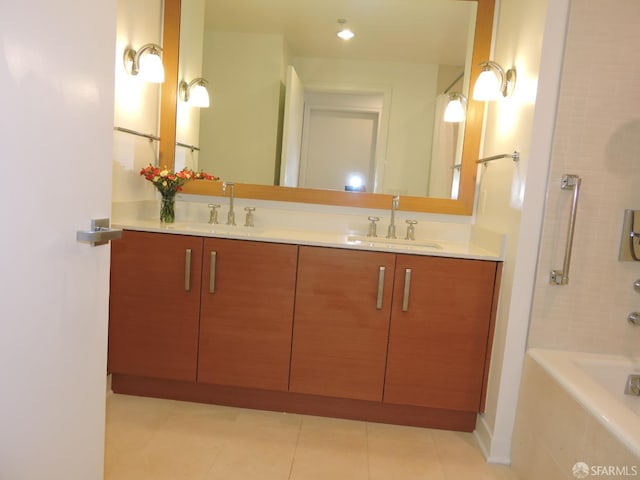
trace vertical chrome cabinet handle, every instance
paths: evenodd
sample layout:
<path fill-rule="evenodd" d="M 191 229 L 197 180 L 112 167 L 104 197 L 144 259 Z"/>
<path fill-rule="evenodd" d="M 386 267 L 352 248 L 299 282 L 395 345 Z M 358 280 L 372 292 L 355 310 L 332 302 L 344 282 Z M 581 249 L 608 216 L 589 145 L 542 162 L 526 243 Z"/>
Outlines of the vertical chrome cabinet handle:
<path fill-rule="evenodd" d="M 376 309 L 381 310 L 383 303 L 384 281 L 385 272 L 386 268 L 384 266 L 380 266 L 379 269 L 378 288 L 377 292 L 377 296 Z"/>
<path fill-rule="evenodd" d="M 407 313 L 409 305 L 409 298 L 411 279 L 411 274 L 412 270 L 408 268 L 405 271 L 405 279 L 403 296 L 402 305 L 402 311 Z"/>
<path fill-rule="evenodd" d="M 186 249 L 185 254 L 185 267 L 184 288 L 186 292 L 190 292 L 190 283 L 191 261 L 191 256 L 192 250 L 190 249 Z"/>
<path fill-rule="evenodd" d="M 216 258 L 217 252 L 215 251 L 211 251 L 210 254 L 210 261 L 209 284 L 209 293 L 214 295 L 215 291 L 215 280 L 216 262 Z"/>

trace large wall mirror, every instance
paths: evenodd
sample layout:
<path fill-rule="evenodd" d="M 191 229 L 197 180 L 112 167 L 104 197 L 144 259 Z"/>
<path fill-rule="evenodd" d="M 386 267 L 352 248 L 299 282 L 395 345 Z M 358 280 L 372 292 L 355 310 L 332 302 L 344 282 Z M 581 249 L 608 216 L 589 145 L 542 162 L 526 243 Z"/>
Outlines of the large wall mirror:
<path fill-rule="evenodd" d="M 399 193 L 401 210 L 464 215 L 472 214 L 484 104 L 469 99 L 465 123 L 444 124 L 442 117 L 447 91 L 467 93 L 479 73 L 478 63 L 489 59 L 495 0 L 376 0 L 365 4 L 360 0 L 233 0 L 165 0 L 163 51 L 167 80 L 162 88 L 160 161 L 163 165 L 201 169 L 236 183 L 237 197 L 385 209 L 391 205 L 391 196 Z M 178 82 L 192 80 L 196 76 L 206 77 L 212 106 L 198 109 L 178 99 Z M 185 186 L 185 194 L 221 195 L 220 184 L 193 181 Z M 346 43 L 335 35 L 343 23 L 357 35 Z M 361 186 L 350 184 L 353 177 L 360 180 Z M 197 151 L 183 145 L 197 145 Z"/>

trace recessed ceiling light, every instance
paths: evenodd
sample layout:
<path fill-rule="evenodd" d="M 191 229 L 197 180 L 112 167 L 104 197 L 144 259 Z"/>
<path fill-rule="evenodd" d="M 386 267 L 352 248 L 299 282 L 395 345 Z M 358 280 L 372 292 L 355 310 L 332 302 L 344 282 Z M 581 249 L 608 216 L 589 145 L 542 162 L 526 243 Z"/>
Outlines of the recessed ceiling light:
<path fill-rule="evenodd" d="M 347 23 L 346 19 L 338 19 L 337 22 L 339 26 L 340 30 L 337 32 L 337 36 L 342 39 L 344 40 L 348 40 L 354 37 L 356 35 L 350 29 L 345 27 L 346 21 Z"/>

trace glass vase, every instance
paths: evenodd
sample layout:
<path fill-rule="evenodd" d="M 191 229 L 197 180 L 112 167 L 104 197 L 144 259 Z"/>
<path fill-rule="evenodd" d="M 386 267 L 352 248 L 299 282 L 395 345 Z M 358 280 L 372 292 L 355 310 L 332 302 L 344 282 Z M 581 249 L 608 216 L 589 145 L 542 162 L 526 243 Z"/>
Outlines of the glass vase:
<path fill-rule="evenodd" d="M 160 219 L 161 223 L 174 223 L 175 219 L 175 193 L 169 193 L 165 194 L 162 194 L 160 210 Z"/>

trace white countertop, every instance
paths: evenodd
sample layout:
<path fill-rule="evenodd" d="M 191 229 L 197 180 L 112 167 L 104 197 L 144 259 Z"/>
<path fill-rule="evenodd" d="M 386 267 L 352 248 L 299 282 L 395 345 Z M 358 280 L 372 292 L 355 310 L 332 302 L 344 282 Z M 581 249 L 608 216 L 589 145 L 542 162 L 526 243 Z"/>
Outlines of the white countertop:
<path fill-rule="evenodd" d="M 388 240 L 383 237 L 368 238 L 359 232 L 333 233 L 290 228 L 229 226 L 221 224 L 178 222 L 171 224 L 162 224 L 157 220 L 128 220 L 114 223 L 113 227 L 131 230 L 160 233 L 259 241 L 267 242 L 341 248 L 446 257 L 498 261 L 503 260 L 501 249 L 487 248 L 482 243 L 482 234 L 476 235 L 477 242 L 464 242 L 442 241 L 437 238 L 429 239 L 420 238 L 416 241 L 402 240 Z"/>

